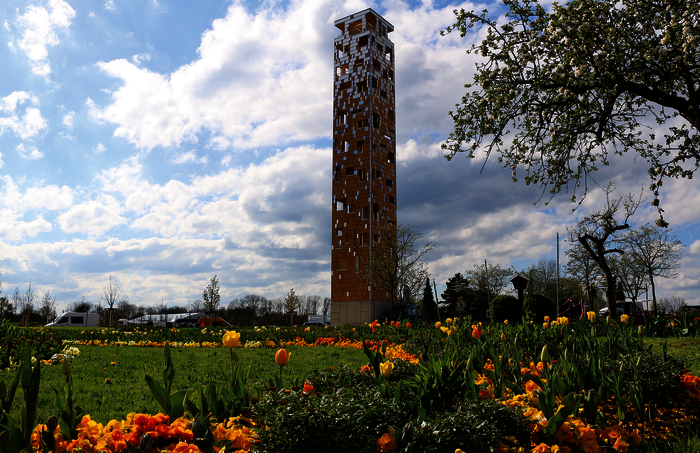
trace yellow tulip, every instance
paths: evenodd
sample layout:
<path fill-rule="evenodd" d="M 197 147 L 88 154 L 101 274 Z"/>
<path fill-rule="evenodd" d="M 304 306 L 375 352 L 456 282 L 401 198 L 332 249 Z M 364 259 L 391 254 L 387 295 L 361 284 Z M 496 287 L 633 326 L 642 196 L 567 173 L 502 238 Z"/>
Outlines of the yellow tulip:
<path fill-rule="evenodd" d="M 502 333 L 501 335 L 501 339 L 504 343 L 506 341 L 506 337 L 505 333 Z"/>
<path fill-rule="evenodd" d="M 439 321 L 435 323 L 435 327 L 438 328 L 442 327 L 441 326 L 441 324 Z"/>
<path fill-rule="evenodd" d="M 240 334 L 235 331 L 226 331 L 222 339 L 223 345 L 229 348 L 237 347 L 240 342 Z"/>
<path fill-rule="evenodd" d="M 629 319 L 629 316 L 626 314 L 622 314 L 620 319 L 622 323 L 627 324 Z"/>
<path fill-rule="evenodd" d="M 452 323 L 452 319 L 451 318 L 447 318 L 446 320 L 446 324 L 448 324 L 448 325 Z"/>
<path fill-rule="evenodd" d="M 550 319 L 550 317 L 549 316 L 545 316 L 544 318 L 544 322 L 547 323 L 549 323 Z"/>
<path fill-rule="evenodd" d="M 596 321 L 596 313 L 593 311 L 589 311 L 588 313 L 587 311 L 588 320 L 593 323 Z"/>
<path fill-rule="evenodd" d="M 385 362 L 380 364 L 380 373 L 382 377 L 387 378 L 392 374 L 394 368 L 394 364 L 391 362 Z"/>
<path fill-rule="evenodd" d="M 507 318 L 504 322 L 504 323 L 507 327 L 508 324 L 508 322 Z"/>

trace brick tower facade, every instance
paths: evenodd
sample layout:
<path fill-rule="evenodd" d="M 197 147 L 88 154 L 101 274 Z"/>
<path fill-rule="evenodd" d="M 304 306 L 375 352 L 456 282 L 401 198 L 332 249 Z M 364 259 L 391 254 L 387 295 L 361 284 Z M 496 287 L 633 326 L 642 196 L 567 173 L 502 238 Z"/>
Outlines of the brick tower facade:
<path fill-rule="evenodd" d="M 367 9 L 335 21 L 335 25 L 342 33 L 334 39 L 335 58 L 334 73 L 332 188 L 331 321 L 332 325 L 365 323 L 378 319 L 383 320 L 389 315 L 391 308 L 390 298 L 385 290 L 367 285 L 362 279 L 362 259 L 375 242 L 381 240 L 378 233 L 380 227 L 396 224 L 396 159 L 395 118 L 395 62 L 394 45 L 387 37 L 394 27 L 372 9 Z"/>

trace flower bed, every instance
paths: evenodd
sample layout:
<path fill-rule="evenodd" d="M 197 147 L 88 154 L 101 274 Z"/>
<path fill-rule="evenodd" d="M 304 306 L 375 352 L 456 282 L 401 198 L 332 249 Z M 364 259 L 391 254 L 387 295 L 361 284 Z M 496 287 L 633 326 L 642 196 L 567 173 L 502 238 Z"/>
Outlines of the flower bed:
<path fill-rule="evenodd" d="M 201 338 L 184 341 L 155 341 L 160 332 L 147 330 L 136 333 L 112 333 L 103 329 L 89 337 L 65 340 L 64 346 L 76 360 L 81 360 L 75 346 L 164 347 L 167 362 L 162 384 L 150 378 L 145 379 L 164 411 L 157 415 L 130 414 L 126 420 L 99 425 L 78 411 L 70 412 L 70 367 L 63 363 L 66 381 L 60 424 L 50 420 L 30 431 L 34 450 L 53 451 L 127 451 L 131 446 L 151 445 L 155 451 L 358 451 L 439 451 L 560 452 L 643 451 L 648 442 L 672 440 L 674 436 L 687 436 L 700 420 L 700 380 L 664 351 L 653 355 L 643 346 L 643 331 L 626 325 L 625 320 L 600 322 L 591 317 L 575 324 L 563 317 L 540 325 L 531 322 L 484 326 L 460 318 L 417 328 L 377 324 L 343 329 L 279 329 L 274 336 L 262 329 L 246 334 L 196 329 Z M 262 395 L 252 399 L 245 385 L 246 377 L 235 352 L 238 347 L 338 347 L 363 348 L 369 363 L 360 370 L 330 369 L 313 372 L 299 383 L 284 379 L 284 368 L 296 358 L 281 350 L 269 357 L 279 365 L 279 376 Z M 224 387 L 207 386 L 185 397 L 184 391 L 170 392 L 175 366 L 169 353 L 171 347 L 216 347 L 230 350 L 230 377 Z M 17 375 L 38 373 L 26 353 Z M 404 342 L 389 342 L 386 338 L 410 338 Z M 16 423 L 15 436 L 27 435 Z M 60 363 L 60 355 L 44 364 Z M 17 421 L 4 419 L 1 424 L 11 425 Z"/>

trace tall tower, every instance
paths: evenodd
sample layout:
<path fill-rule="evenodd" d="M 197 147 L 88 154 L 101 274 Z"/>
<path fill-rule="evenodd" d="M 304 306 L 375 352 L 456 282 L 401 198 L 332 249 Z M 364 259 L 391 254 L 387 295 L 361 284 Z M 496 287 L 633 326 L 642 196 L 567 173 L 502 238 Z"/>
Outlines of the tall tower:
<path fill-rule="evenodd" d="M 395 59 L 394 46 L 387 36 L 395 28 L 371 8 L 337 20 L 333 23 L 342 33 L 334 39 L 335 60 L 333 115 L 333 147 L 331 287 L 331 321 L 333 325 L 346 324 L 358 324 L 386 318 L 391 310 L 390 298 L 386 291 L 374 286 L 370 287 L 361 278 L 363 257 L 380 238 L 378 228 L 396 224 L 396 156 L 395 121 Z"/>

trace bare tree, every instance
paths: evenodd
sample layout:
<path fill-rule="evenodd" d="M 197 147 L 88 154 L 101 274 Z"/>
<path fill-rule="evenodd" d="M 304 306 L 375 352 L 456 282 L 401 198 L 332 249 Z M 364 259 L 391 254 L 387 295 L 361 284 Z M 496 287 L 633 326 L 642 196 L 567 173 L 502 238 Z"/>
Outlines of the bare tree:
<path fill-rule="evenodd" d="M 640 293 L 644 291 L 648 282 L 647 274 L 645 269 L 626 249 L 625 253 L 611 260 L 611 267 L 618 278 L 622 287 L 623 293 L 635 303 Z"/>
<path fill-rule="evenodd" d="M 285 305 L 284 300 L 283 298 L 277 298 L 272 301 L 273 313 L 278 314 L 283 314 L 285 309 Z"/>
<path fill-rule="evenodd" d="M 491 299 L 494 297 L 503 293 L 510 283 L 510 279 L 515 273 L 514 269 L 504 268 L 499 264 L 485 263 L 476 265 L 470 270 L 466 271 L 466 276 L 468 280 L 474 284 L 478 292 L 483 293 L 487 293 Z M 487 304 L 490 303 L 490 300 L 486 300 Z"/>
<path fill-rule="evenodd" d="M 17 314 L 17 313 L 22 314 L 22 299 L 23 299 L 18 287 L 15 287 L 15 290 L 12 296 L 12 301 L 11 305 L 14 313 Z"/>
<path fill-rule="evenodd" d="M 55 315 L 56 303 L 56 298 L 52 295 L 50 290 L 47 290 L 43 296 L 41 305 L 39 311 L 42 317 L 48 320 Z"/>
<path fill-rule="evenodd" d="M 527 294 L 538 294 L 545 295 L 553 301 L 557 300 L 557 261 L 553 259 L 541 258 L 536 265 L 533 265 L 520 273 L 530 279 L 526 289 Z"/>
<path fill-rule="evenodd" d="M 420 292 L 427 276 L 427 266 L 420 262 L 421 258 L 434 247 L 434 243 L 428 242 L 417 250 L 416 243 L 422 236 L 413 225 L 389 225 L 379 228 L 378 236 L 372 240 L 371 246 L 364 249 L 362 272 L 362 279 L 369 285 L 383 289 L 388 293 L 392 306 L 399 300 L 398 291 L 402 285 L 409 287 L 412 293 Z"/>
<path fill-rule="evenodd" d="M 316 315 L 318 312 L 319 307 L 321 304 L 321 297 L 317 295 L 312 295 L 314 296 L 307 296 L 306 300 L 307 308 L 308 306 L 307 313 L 309 315 Z"/>
<path fill-rule="evenodd" d="M 687 306 L 687 304 L 684 299 L 678 296 L 673 296 L 669 298 L 661 298 L 658 302 L 659 307 L 663 310 L 669 312 L 676 312 Z"/>
<path fill-rule="evenodd" d="M 566 241 L 570 243 L 570 247 L 565 253 L 569 259 L 564 267 L 565 273 L 569 275 L 576 280 L 586 288 L 586 294 L 589 305 L 589 309 L 597 311 L 593 303 L 593 299 L 591 295 L 591 287 L 593 282 L 600 274 L 600 270 L 595 262 L 587 251 L 583 247 L 581 243 L 577 240 L 571 241 L 572 237 L 568 237 Z"/>
<path fill-rule="evenodd" d="M 117 312 L 119 318 L 128 319 L 132 319 L 137 317 L 138 307 L 135 305 L 129 302 L 128 297 L 124 297 L 117 302 Z"/>
<path fill-rule="evenodd" d="M 247 308 L 253 316 L 262 316 L 264 312 L 264 307 L 267 303 L 267 299 L 265 297 L 254 294 L 249 294 L 240 299 L 241 306 Z"/>
<path fill-rule="evenodd" d="M 99 298 L 100 301 L 107 305 L 108 309 L 113 309 L 115 304 L 118 302 L 121 296 L 121 290 L 120 286 L 115 278 L 111 275 L 109 275 L 109 279 L 107 284 L 103 285 Z"/>
<path fill-rule="evenodd" d="M 677 271 L 681 266 L 680 261 L 683 245 L 675 236 L 669 233 L 673 230 L 650 224 L 645 224 L 625 235 L 624 242 L 628 247 L 631 259 L 643 267 L 646 272 L 652 291 L 652 302 L 655 312 L 657 308 L 654 277 L 673 278 L 677 276 Z"/>
<path fill-rule="evenodd" d="M 331 305 L 331 301 L 330 297 L 325 297 L 323 298 L 322 309 L 321 308 L 324 318 L 329 315 L 328 314 L 330 311 Z"/>
<path fill-rule="evenodd" d="M 20 294 L 18 288 L 16 288 L 15 293 L 13 297 L 17 301 L 16 305 L 20 314 L 24 316 L 33 314 L 35 310 L 35 305 L 37 300 L 35 291 L 34 291 L 32 282 L 30 281 L 24 294 Z"/>
<path fill-rule="evenodd" d="M 166 315 L 167 311 L 166 303 L 163 296 L 160 300 L 157 304 L 157 309 L 159 316 L 160 314 L 159 320 L 162 321 L 166 319 Z"/>
<path fill-rule="evenodd" d="M 591 214 L 582 218 L 572 227 L 567 229 L 569 242 L 578 241 L 600 268 L 606 280 L 606 296 L 610 315 L 616 318 L 616 287 L 614 275 L 608 261 L 608 255 L 615 253 L 620 254 L 625 252 L 617 246 L 621 238 L 621 232 L 630 228 L 628 221 L 635 213 L 642 201 L 641 192 L 639 197 L 635 197 L 631 194 L 617 198 L 611 198 L 615 187 L 612 182 L 602 188 L 605 193 L 606 199 L 604 206 Z"/>
<path fill-rule="evenodd" d="M 194 301 L 187 304 L 187 308 L 189 312 L 203 312 L 205 307 L 203 301 L 200 299 Z"/>

